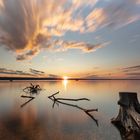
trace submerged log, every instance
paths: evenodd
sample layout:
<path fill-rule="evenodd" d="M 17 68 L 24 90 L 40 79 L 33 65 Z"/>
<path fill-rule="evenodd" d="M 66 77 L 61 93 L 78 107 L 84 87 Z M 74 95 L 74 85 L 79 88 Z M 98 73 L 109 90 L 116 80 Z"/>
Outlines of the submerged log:
<path fill-rule="evenodd" d="M 121 92 L 119 93 L 120 99 L 118 102 L 118 103 L 120 106 L 119 113 L 117 117 L 112 119 L 111 122 L 118 128 L 120 132 L 123 137 L 127 137 L 131 135 L 131 136 L 133 135 L 133 138 L 131 139 L 137 139 L 135 138 L 134 138 L 135 136 L 140 134 L 140 105 L 138 101 L 137 94 L 138 93 L 128 92 Z"/>

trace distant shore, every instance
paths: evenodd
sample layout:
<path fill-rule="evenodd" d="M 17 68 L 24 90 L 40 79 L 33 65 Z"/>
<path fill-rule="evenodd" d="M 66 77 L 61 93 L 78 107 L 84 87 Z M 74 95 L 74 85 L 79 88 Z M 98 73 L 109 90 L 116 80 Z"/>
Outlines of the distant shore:
<path fill-rule="evenodd" d="M 26 80 L 24 81 L 28 80 L 26 81 L 30 80 L 28 81 L 37 80 L 41 80 L 39 81 L 44 80 L 44 81 L 51 80 L 55 80 L 53 81 L 58 80 L 65 80 L 62 78 L 50 78 L 36 77 L 0 77 L 0 80 L 3 81 L 3 80 L 8 81 L 6 80 L 11 81 L 18 81 L 18 80 L 22 81 Z M 118 79 L 105 78 L 103 79 L 95 79 L 81 78 L 69 78 L 66 80 L 73 80 L 77 81 L 82 80 L 140 80 L 140 79 L 122 79 L 124 78 L 120 79 L 122 78 Z"/>

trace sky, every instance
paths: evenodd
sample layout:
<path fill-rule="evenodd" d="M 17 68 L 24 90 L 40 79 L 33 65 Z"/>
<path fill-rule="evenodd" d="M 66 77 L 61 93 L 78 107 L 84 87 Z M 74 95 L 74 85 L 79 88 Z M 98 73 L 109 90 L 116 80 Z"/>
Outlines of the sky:
<path fill-rule="evenodd" d="M 93 78 L 97 79 L 104 78 L 129 78 L 140 79 L 140 0 L 66 0 L 0 0 L 0 76 L 3 77 L 11 76 L 30 77 L 52 77 L 52 78 L 65 76 L 83 78 Z"/>

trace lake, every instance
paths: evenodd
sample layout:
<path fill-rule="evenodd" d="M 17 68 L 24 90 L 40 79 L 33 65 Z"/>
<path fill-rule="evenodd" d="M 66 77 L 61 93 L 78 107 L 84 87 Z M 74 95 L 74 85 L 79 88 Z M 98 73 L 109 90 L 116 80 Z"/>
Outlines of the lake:
<path fill-rule="evenodd" d="M 33 84 L 39 84 L 43 90 L 38 93 L 33 95 L 35 98 L 29 102 L 29 98 L 21 98 L 22 95 L 26 96 L 30 95 L 22 91 L 24 88 L 30 85 L 30 81 L 15 81 L 11 82 L 1 81 L 0 84 L 0 139 L 7 140 L 20 140 L 24 139 L 29 140 L 121 140 L 120 133 L 114 125 L 110 123 L 111 118 L 116 117 L 118 113 L 119 109 L 119 105 L 116 104 L 119 99 L 119 92 L 122 91 L 137 92 L 139 100 L 140 102 L 140 81 L 136 80 L 105 80 L 83 81 L 71 81 L 63 80 L 61 81 L 32 81 Z M 53 101 L 47 97 L 49 96 L 57 92 L 57 91 L 61 91 L 54 97 L 63 98 L 87 98 L 91 100 L 89 101 L 84 100 L 78 101 L 61 101 L 67 103 L 78 106 L 85 109 L 94 109 L 98 108 L 98 112 L 95 111 L 90 113 L 94 118 L 94 120 L 82 110 L 73 106 L 71 106 L 59 103 L 60 104 L 55 103 L 53 109 Z"/>

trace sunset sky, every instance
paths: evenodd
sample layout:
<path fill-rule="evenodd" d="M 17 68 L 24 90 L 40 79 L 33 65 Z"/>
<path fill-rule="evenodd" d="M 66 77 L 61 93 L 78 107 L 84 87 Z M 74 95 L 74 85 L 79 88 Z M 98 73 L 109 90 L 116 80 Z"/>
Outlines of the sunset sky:
<path fill-rule="evenodd" d="M 0 76 L 29 76 L 56 77 L 64 77 L 62 76 L 85 78 L 140 78 L 140 0 L 0 0 Z"/>

